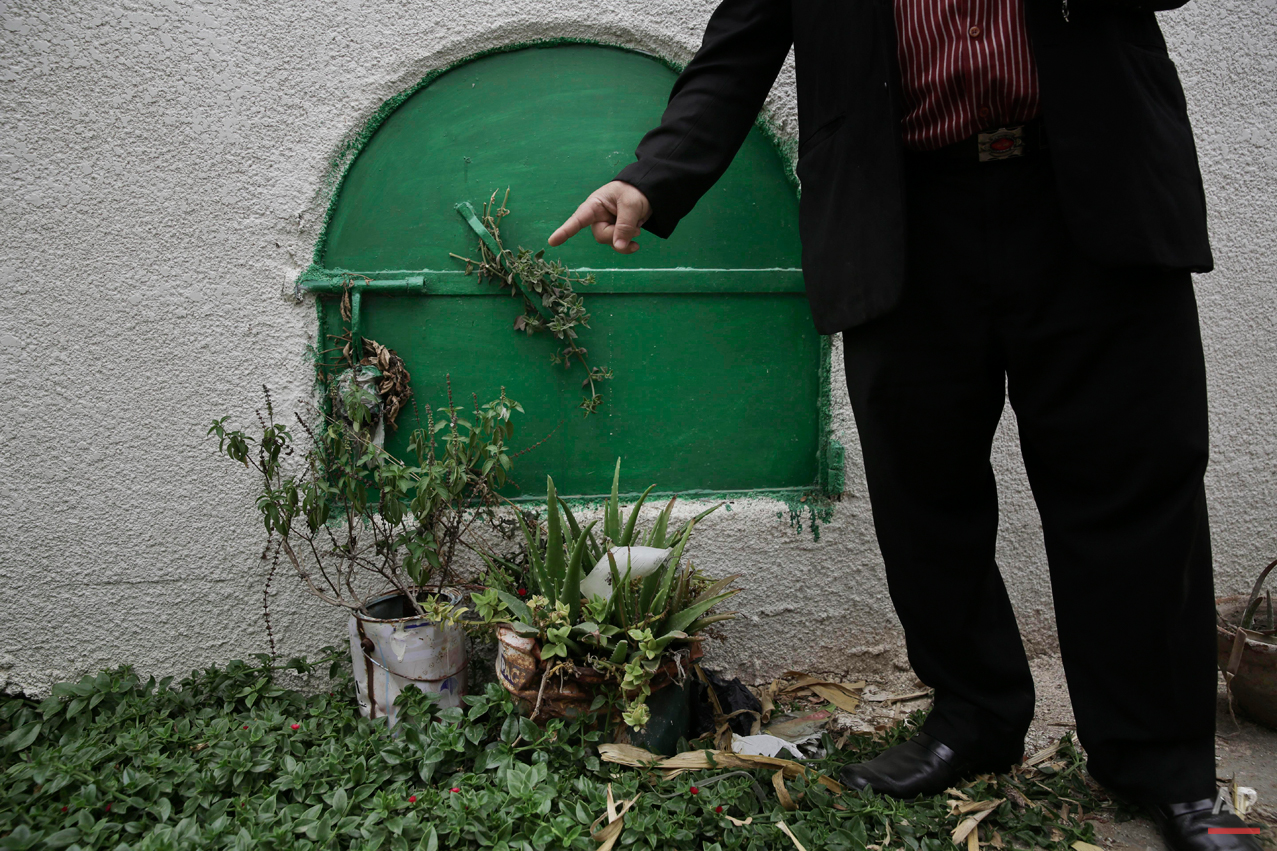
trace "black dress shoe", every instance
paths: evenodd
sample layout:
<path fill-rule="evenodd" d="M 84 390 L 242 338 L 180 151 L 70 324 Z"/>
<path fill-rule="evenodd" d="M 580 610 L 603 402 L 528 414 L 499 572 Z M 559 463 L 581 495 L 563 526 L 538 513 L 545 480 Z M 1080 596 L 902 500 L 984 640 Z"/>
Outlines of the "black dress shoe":
<path fill-rule="evenodd" d="M 848 764 L 840 770 L 840 779 L 843 785 L 852 789 L 872 788 L 875 792 L 895 798 L 908 799 L 939 794 L 963 778 L 976 774 L 1004 770 L 1022 759 L 1022 755 L 990 759 L 974 760 L 962 756 L 926 733 L 919 733 L 911 739 L 887 750 L 867 762 Z"/>
<path fill-rule="evenodd" d="M 1209 828 L 1238 829 L 1247 827 L 1234 813 L 1224 811 L 1213 813 L 1215 801 L 1209 798 L 1196 801 L 1172 804 L 1151 804 L 1144 807 L 1156 824 L 1171 851 L 1260 851 L 1258 837 L 1253 834 L 1210 833 Z"/>

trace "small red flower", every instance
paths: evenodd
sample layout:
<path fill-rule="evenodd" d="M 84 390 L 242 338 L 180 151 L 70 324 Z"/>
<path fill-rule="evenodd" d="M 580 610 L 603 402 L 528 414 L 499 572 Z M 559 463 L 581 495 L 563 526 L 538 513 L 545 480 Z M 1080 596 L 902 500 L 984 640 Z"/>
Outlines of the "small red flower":
<path fill-rule="evenodd" d="M 417 797 L 414 795 L 412 795 L 408 797 L 409 804 L 410 803 L 414 803 L 417 801 Z"/>
<path fill-rule="evenodd" d="M 105 806 L 105 810 L 106 812 L 110 812 L 111 808 L 111 804 L 109 801 Z"/>
<path fill-rule="evenodd" d="M 243 728 L 244 729 L 246 730 L 249 729 L 249 725 L 244 725 Z"/>
<path fill-rule="evenodd" d="M 291 729 L 295 731 L 300 729 L 301 724 L 295 723 L 291 725 Z"/>
<path fill-rule="evenodd" d="M 720 805 L 715 807 L 715 812 L 718 813 L 722 813 L 723 809 L 724 808 Z"/>
<path fill-rule="evenodd" d="M 519 588 L 517 594 L 522 597 L 526 596 L 528 592 L 526 588 Z"/>
<path fill-rule="evenodd" d="M 68 807 L 67 806 L 63 806 L 61 809 L 62 812 L 66 812 L 68 811 Z"/>
<path fill-rule="evenodd" d="M 452 787 L 450 790 L 451 793 L 460 793 L 461 789 L 458 787 Z"/>
<path fill-rule="evenodd" d="M 699 789 L 695 786 L 691 786 L 689 790 L 692 795 L 696 795 L 699 794 Z"/>

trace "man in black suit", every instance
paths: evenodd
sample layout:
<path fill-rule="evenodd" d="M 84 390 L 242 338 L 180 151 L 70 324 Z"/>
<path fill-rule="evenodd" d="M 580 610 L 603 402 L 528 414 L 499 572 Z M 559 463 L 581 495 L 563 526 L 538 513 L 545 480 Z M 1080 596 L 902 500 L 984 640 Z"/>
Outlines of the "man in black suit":
<path fill-rule="evenodd" d="M 1033 684 L 1015 619 L 994 558 L 998 508 L 989 449 L 1006 398 L 1016 410 L 1024 461 L 1043 524 L 1063 660 L 1090 772 L 1111 791 L 1146 806 L 1174 849 L 1258 849 L 1250 836 L 1209 834 L 1209 827 L 1241 827 L 1235 815 L 1214 812 L 1215 649 L 1212 569 L 1203 476 L 1208 457 L 1205 373 L 1190 272 L 1211 270 L 1204 196 L 1182 89 L 1153 13 L 1184 0 L 726 0 L 710 18 L 701 49 L 678 78 L 661 123 L 640 142 L 636 162 L 591 196 L 549 240 L 556 246 L 583 228 L 621 253 L 636 252 L 639 227 L 664 238 L 724 172 L 757 115 L 792 44 L 795 51 L 799 118 L 800 227 L 807 292 L 818 331 L 843 334 L 847 381 L 862 447 L 877 536 L 913 668 L 935 691 L 934 709 L 915 738 L 841 774 L 846 785 L 900 797 L 937 794 L 966 774 L 1005 769 L 1023 756 L 1023 738 L 1033 715 Z"/>

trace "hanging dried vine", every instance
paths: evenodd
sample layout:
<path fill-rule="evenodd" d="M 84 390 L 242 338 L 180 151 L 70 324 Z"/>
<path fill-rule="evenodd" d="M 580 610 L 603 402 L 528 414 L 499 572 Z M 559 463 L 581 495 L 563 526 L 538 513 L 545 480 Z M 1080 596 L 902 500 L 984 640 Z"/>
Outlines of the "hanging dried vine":
<path fill-rule="evenodd" d="M 500 205 L 496 203 L 497 192 L 483 205 L 481 221 L 498 248 L 495 253 L 483 239 L 479 241 L 480 260 L 455 254 L 449 256 L 465 262 L 467 275 L 477 270 L 480 280 L 489 280 L 523 300 L 523 313 L 514 320 L 513 329 L 531 334 L 547 331 L 563 344 L 551 357 L 552 363 L 569 369 L 575 359 L 587 371 L 581 387 L 586 393 L 579 407 L 588 415 L 597 411 L 603 400 L 597 384 L 614 377 L 607 366 L 591 366 L 588 361 L 588 350 L 579 344 L 577 328 L 588 328 L 590 318 L 581 295 L 574 288 L 595 283 L 593 275 L 580 276 L 559 262 L 544 260 L 544 249 L 534 253 L 523 247 L 514 252 L 505 247 L 501 237 L 500 221 L 511 212 L 506 205 L 509 194 L 508 188 Z"/>

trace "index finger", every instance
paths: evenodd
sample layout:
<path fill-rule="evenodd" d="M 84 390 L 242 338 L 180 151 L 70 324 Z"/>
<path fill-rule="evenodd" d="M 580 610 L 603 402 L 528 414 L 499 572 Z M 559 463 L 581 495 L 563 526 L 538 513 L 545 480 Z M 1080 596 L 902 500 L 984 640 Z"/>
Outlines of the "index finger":
<path fill-rule="evenodd" d="M 549 245 L 557 247 L 562 244 L 582 230 L 600 221 L 610 221 L 611 214 L 597 198 L 591 197 L 581 204 L 571 217 L 566 220 L 549 238 Z"/>

